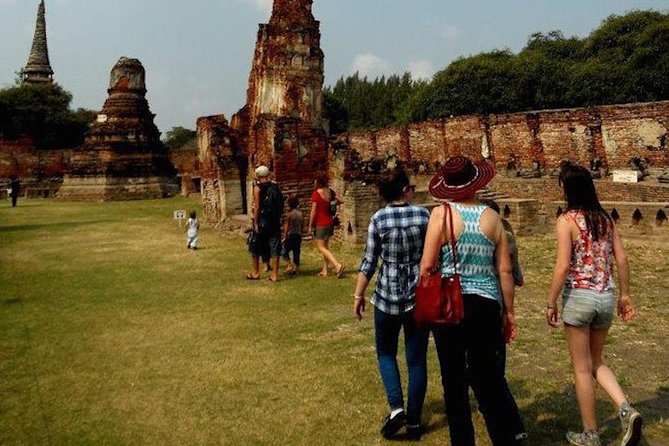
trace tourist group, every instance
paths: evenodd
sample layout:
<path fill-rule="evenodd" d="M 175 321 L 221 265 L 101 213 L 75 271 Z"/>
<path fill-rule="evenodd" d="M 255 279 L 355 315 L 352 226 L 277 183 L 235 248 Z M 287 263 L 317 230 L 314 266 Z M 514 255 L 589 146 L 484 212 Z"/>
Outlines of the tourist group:
<path fill-rule="evenodd" d="M 390 410 L 382 422 L 380 433 L 386 439 L 420 440 L 426 430 L 420 419 L 427 388 L 427 355 L 430 333 L 434 339 L 440 370 L 451 444 L 455 446 L 475 445 L 475 435 L 469 399 L 469 387 L 473 391 L 493 446 L 521 445 L 527 438 L 524 421 L 505 377 L 506 345 L 515 338 L 514 289 L 525 284 L 510 223 L 500 216 L 498 204 L 479 200 L 477 193 L 495 177 L 494 167 L 485 161 L 473 161 L 461 155 L 450 158 L 428 184 L 431 196 L 442 204 L 429 210 L 411 203 L 415 187 L 401 167 L 393 170 L 378 184 L 380 197 L 388 204 L 370 218 L 364 254 L 358 270 L 353 307 L 354 316 L 362 320 L 366 307 L 365 292 L 374 274 L 379 273 L 371 296 L 378 367 Z M 603 361 L 603 349 L 616 312 L 625 323 L 636 313 L 631 300 L 629 263 L 616 226 L 599 202 L 589 169 L 566 161 L 561 166 L 559 181 L 568 208 L 557 219 L 557 253 L 553 277 L 545 307 L 547 325 L 558 327 L 558 298 L 562 296 L 562 319 L 574 374 L 576 395 L 584 428 L 566 432 L 566 441 L 575 446 L 601 446 L 595 414 L 595 380 L 617 406 L 622 429 L 622 446 L 636 446 L 640 440 L 643 420 L 639 412 L 630 405 L 613 372 Z M 299 274 L 303 217 L 296 197 L 288 198 L 288 213 L 284 213 L 284 197 L 265 165 L 255 169 L 252 216 L 248 242 L 253 261 L 247 280 L 259 280 L 261 265 L 266 265 L 271 282 L 278 280 L 279 257 L 289 261 L 284 274 Z M 324 261 L 319 276 L 326 277 L 330 271 L 340 278 L 347 268 L 330 252 L 328 242 L 334 231 L 337 207 L 342 202 L 328 185 L 326 173 L 318 173 L 315 178 L 307 229 Z M 423 281 L 437 273 L 445 280 L 458 276 L 463 312 L 457 321 L 423 323 L 416 317 L 421 303 L 416 297 Z M 407 367 L 406 404 L 397 359 L 400 332 L 403 332 Z M 619 276 L 617 303 L 614 297 L 614 263 Z"/>

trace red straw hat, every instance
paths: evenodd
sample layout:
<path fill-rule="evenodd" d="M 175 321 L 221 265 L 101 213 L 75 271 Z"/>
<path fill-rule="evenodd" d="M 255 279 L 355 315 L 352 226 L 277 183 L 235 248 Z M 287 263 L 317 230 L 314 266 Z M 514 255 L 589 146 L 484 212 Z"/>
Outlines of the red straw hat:
<path fill-rule="evenodd" d="M 455 201 L 467 198 L 472 196 L 479 190 L 483 188 L 492 180 L 495 175 L 495 170 L 493 166 L 484 160 L 473 162 L 468 158 L 464 156 L 456 156 L 448 159 L 437 174 L 434 175 L 429 184 L 429 192 L 435 199 L 444 200 Z"/>

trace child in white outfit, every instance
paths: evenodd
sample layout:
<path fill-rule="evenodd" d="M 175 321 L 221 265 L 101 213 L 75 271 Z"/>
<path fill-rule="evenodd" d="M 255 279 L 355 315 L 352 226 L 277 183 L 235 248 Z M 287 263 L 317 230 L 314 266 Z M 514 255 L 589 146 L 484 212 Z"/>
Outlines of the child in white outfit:
<path fill-rule="evenodd" d="M 196 216 L 196 212 L 194 210 L 190 212 L 189 217 L 186 224 L 187 236 L 187 249 L 191 249 L 196 250 L 197 246 L 199 230 L 199 223 Z"/>

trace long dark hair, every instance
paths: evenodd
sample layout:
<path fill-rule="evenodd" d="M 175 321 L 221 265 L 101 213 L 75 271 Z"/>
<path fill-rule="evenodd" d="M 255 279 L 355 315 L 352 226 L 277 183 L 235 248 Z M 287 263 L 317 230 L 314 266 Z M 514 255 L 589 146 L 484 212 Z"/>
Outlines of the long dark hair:
<path fill-rule="evenodd" d="M 613 224 L 612 220 L 608 213 L 603 209 L 598 199 L 594 184 L 589 170 L 584 167 L 577 165 L 568 161 L 562 163 L 559 178 L 559 184 L 563 188 L 565 199 L 567 203 L 567 210 L 579 210 L 583 212 L 585 219 L 587 229 L 595 241 L 606 234 Z"/>

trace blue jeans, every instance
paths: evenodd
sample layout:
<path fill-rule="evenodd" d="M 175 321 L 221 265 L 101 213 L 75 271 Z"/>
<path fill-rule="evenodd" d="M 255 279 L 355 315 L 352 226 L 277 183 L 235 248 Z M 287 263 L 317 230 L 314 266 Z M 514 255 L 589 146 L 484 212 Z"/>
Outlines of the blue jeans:
<path fill-rule="evenodd" d="M 391 409 L 404 408 L 404 403 L 401 379 L 396 357 L 397 357 L 400 328 L 404 330 L 406 360 L 408 371 L 408 402 L 406 410 L 408 425 L 418 425 L 421 421 L 421 414 L 426 392 L 427 379 L 426 355 L 429 333 L 426 328 L 418 329 L 414 321 L 412 311 L 398 315 L 386 314 L 375 307 L 374 312 L 374 319 L 376 347 L 379 370 L 386 392 L 389 405 Z"/>

